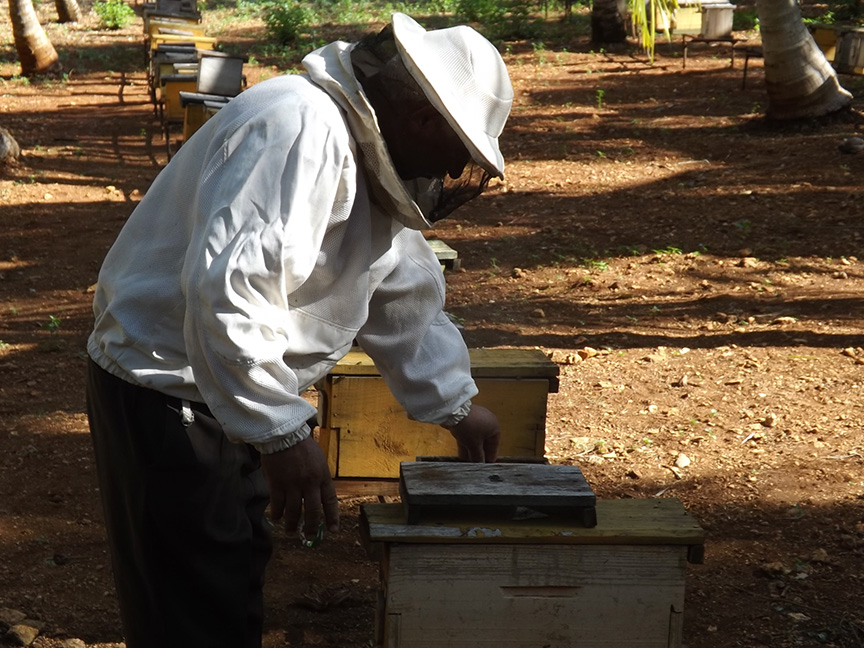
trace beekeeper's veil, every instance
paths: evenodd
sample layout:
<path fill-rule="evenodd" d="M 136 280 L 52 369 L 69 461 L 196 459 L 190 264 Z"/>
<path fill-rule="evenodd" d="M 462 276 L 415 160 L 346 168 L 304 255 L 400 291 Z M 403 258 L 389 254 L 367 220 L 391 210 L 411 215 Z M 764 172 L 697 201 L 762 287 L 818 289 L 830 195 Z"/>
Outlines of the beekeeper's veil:
<path fill-rule="evenodd" d="M 393 40 L 388 49 L 385 39 L 378 39 L 379 52 L 372 52 L 382 63 L 392 56 L 392 42 L 402 62 L 429 102 L 443 116 L 465 145 L 472 159 L 458 179 L 446 177 L 407 181 L 406 185 L 430 223 L 448 216 L 452 211 L 481 193 L 491 177 L 504 178 L 504 160 L 497 143 L 512 106 L 513 92 L 505 64 L 496 48 L 486 39 L 471 27 L 463 26 L 427 31 L 406 14 L 394 13 L 392 17 Z M 376 46 L 365 43 L 365 50 Z"/>

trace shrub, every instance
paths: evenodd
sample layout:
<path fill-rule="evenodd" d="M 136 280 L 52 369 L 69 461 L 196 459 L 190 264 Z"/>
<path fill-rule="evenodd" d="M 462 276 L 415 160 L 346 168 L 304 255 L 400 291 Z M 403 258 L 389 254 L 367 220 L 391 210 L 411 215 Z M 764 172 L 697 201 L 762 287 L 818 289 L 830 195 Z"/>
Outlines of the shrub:
<path fill-rule="evenodd" d="M 278 43 L 282 45 L 291 45 L 296 43 L 304 29 L 314 20 L 314 12 L 302 4 L 288 0 L 277 0 L 267 3 L 264 7 L 263 17 L 269 36 Z"/>
<path fill-rule="evenodd" d="M 457 0 L 455 11 L 456 18 L 461 21 L 478 23 L 478 29 L 492 40 L 502 40 L 532 38 L 538 34 L 536 21 L 532 19 L 531 6 L 526 0 Z"/>
<path fill-rule="evenodd" d="M 755 8 L 746 8 L 742 10 L 736 10 L 733 14 L 733 31 L 748 31 L 758 29 L 759 23 L 758 15 L 755 10 Z"/>
<path fill-rule="evenodd" d="M 475 22 L 479 23 L 500 21 L 504 16 L 506 11 L 500 2 L 496 0 L 457 0 L 455 14 L 460 21 Z"/>
<path fill-rule="evenodd" d="M 127 3 L 122 0 L 104 0 L 93 3 L 93 9 L 99 18 L 102 26 L 107 29 L 114 30 L 121 29 L 133 21 L 135 17 L 135 12 Z"/>

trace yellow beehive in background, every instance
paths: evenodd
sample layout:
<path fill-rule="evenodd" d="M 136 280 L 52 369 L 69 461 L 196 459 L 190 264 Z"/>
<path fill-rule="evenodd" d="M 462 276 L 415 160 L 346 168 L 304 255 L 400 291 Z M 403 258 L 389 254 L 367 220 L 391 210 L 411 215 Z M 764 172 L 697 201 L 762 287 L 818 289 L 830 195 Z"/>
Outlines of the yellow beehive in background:
<path fill-rule="evenodd" d="M 341 493 L 395 494 L 400 462 L 414 460 L 419 456 L 456 456 L 456 442 L 448 431 L 439 426 L 412 421 L 390 392 L 368 355 L 357 349 L 348 353 L 318 386 L 319 394 L 319 441 L 328 457 L 330 467 Z M 517 349 L 470 349 L 472 372 L 480 392 L 471 402 L 488 407 L 498 416 L 503 430 L 499 455 L 503 457 L 543 457 L 545 450 L 545 425 L 548 393 L 557 391 L 558 366 L 540 351 Z"/>

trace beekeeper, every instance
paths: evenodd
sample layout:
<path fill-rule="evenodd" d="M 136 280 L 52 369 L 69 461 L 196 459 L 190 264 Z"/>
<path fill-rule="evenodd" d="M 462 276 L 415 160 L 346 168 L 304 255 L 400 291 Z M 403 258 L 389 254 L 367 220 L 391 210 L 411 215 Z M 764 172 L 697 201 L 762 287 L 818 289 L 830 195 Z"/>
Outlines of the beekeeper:
<path fill-rule="evenodd" d="M 182 146 L 131 215 L 101 267 L 94 303 L 95 327 L 89 339 L 88 412 L 127 648 L 254 647 L 261 646 L 263 574 L 272 549 L 264 513 L 269 501 L 272 518 L 311 538 L 320 527 L 338 529 L 338 501 L 323 452 L 309 432 L 315 409 L 301 396 L 304 390 L 325 375 L 356 341 L 372 358 L 388 386 L 412 418 L 446 427 L 457 440 L 461 457 L 474 461 L 495 461 L 500 431 L 495 415 L 469 400 L 476 394 L 466 345 L 443 311 L 445 289 L 440 265 L 420 232 L 481 192 L 491 177 L 503 177 L 504 162 L 497 142 L 511 108 L 512 89 L 504 63 L 494 46 L 468 26 L 427 31 L 407 15 L 396 13 L 387 28 L 357 43 L 333 42 L 304 57 L 305 73 L 274 78 L 255 85 L 233 99 Z"/>

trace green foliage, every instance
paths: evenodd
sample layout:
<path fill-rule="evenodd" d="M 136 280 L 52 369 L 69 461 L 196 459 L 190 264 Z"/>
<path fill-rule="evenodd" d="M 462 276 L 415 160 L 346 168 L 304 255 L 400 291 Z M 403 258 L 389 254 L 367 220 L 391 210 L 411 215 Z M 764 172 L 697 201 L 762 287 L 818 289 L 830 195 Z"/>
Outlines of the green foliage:
<path fill-rule="evenodd" d="M 53 315 L 49 315 L 49 322 L 43 325 L 44 328 L 53 334 L 58 332 L 60 330 L 61 326 L 62 319 Z"/>
<path fill-rule="evenodd" d="M 218 35 L 230 30 L 230 26 L 235 23 L 260 19 L 263 13 L 264 5 L 254 0 L 199 0 L 198 5 L 207 17 L 208 28 L 213 34 Z"/>
<path fill-rule="evenodd" d="M 426 0 L 423 5 L 426 10 L 430 13 L 437 13 L 442 15 L 451 14 L 455 11 L 457 0 Z"/>
<path fill-rule="evenodd" d="M 479 30 L 492 40 L 521 39 L 532 38 L 540 34 L 537 22 L 532 15 L 532 6 L 524 0 L 457 0 L 454 10 L 454 17 L 459 22 L 469 22 L 476 23 Z"/>
<path fill-rule="evenodd" d="M 288 0 L 275 0 L 264 5 L 263 18 L 269 36 L 280 45 L 292 45 L 297 43 L 303 33 L 315 19 L 315 14 L 310 8 L 301 3 Z"/>
<path fill-rule="evenodd" d="M 402 11 L 412 15 L 412 10 L 397 4 L 350 0 L 317 0 L 314 4 L 316 11 L 322 18 L 326 16 L 327 21 L 345 25 L 360 25 L 378 21 L 385 22 L 394 11 Z M 434 10 L 430 5 L 428 11 Z M 424 4 L 424 14 L 427 9 Z"/>
<path fill-rule="evenodd" d="M 803 17 L 803 22 L 806 24 L 815 24 L 830 25 L 836 22 L 836 17 L 834 13 L 830 11 L 826 11 L 826 12 L 816 17 Z"/>
<path fill-rule="evenodd" d="M 751 221 L 747 219 L 744 219 L 737 221 L 733 224 L 736 229 L 742 236 L 746 238 L 752 233 L 753 225 Z"/>
<path fill-rule="evenodd" d="M 458 18 L 465 21 L 483 23 L 490 19 L 498 20 L 503 13 L 503 7 L 495 0 L 457 0 L 455 11 Z"/>
<path fill-rule="evenodd" d="M 862 19 L 860 2 L 856 0 L 842 0 L 838 1 L 833 1 L 823 5 L 817 5 L 813 7 L 825 8 L 824 12 L 818 15 L 813 18 L 805 17 L 805 22 L 812 22 L 824 24 L 830 24 L 839 23 L 852 24 L 861 23 Z"/>
<path fill-rule="evenodd" d="M 104 0 L 93 3 L 93 9 L 99 18 L 101 26 L 106 29 L 113 30 L 121 29 L 131 23 L 136 17 L 134 10 L 128 4 L 122 0 Z"/>
<path fill-rule="evenodd" d="M 253 0 L 237 0 L 236 2 L 235 15 L 241 18 L 247 18 L 259 16 L 261 9 L 261 5 Z"/>
<path fill-rule="evenodd" d="M 755 8 L 746 8 L 742 7 L 737 9 L 733 12 L 733 31 L 750 31 L 759 28 L 759 19 Z"/>
<path fill-rule="evenodd" d="M 599 271 L 604 271 L 608 270 L 608 265 L 607 261 L 600 259 L 586 259 L 584 263 L 589 267 Z"/>
<path fill-rule="evenodd" d="M 654 58 L 655 38 L 658 29 L 657 17 L 661 15 L 668 16 L 672 15 L 678 7 L 678 0 L 628 0 L 628 4 L 631 14 L 631 23 L 641 35 L 642 46 L 652 62 Z M 665 24 L 662 30 L 666 38 L 671 41 L 671 37 L 668 28 Z"/>

